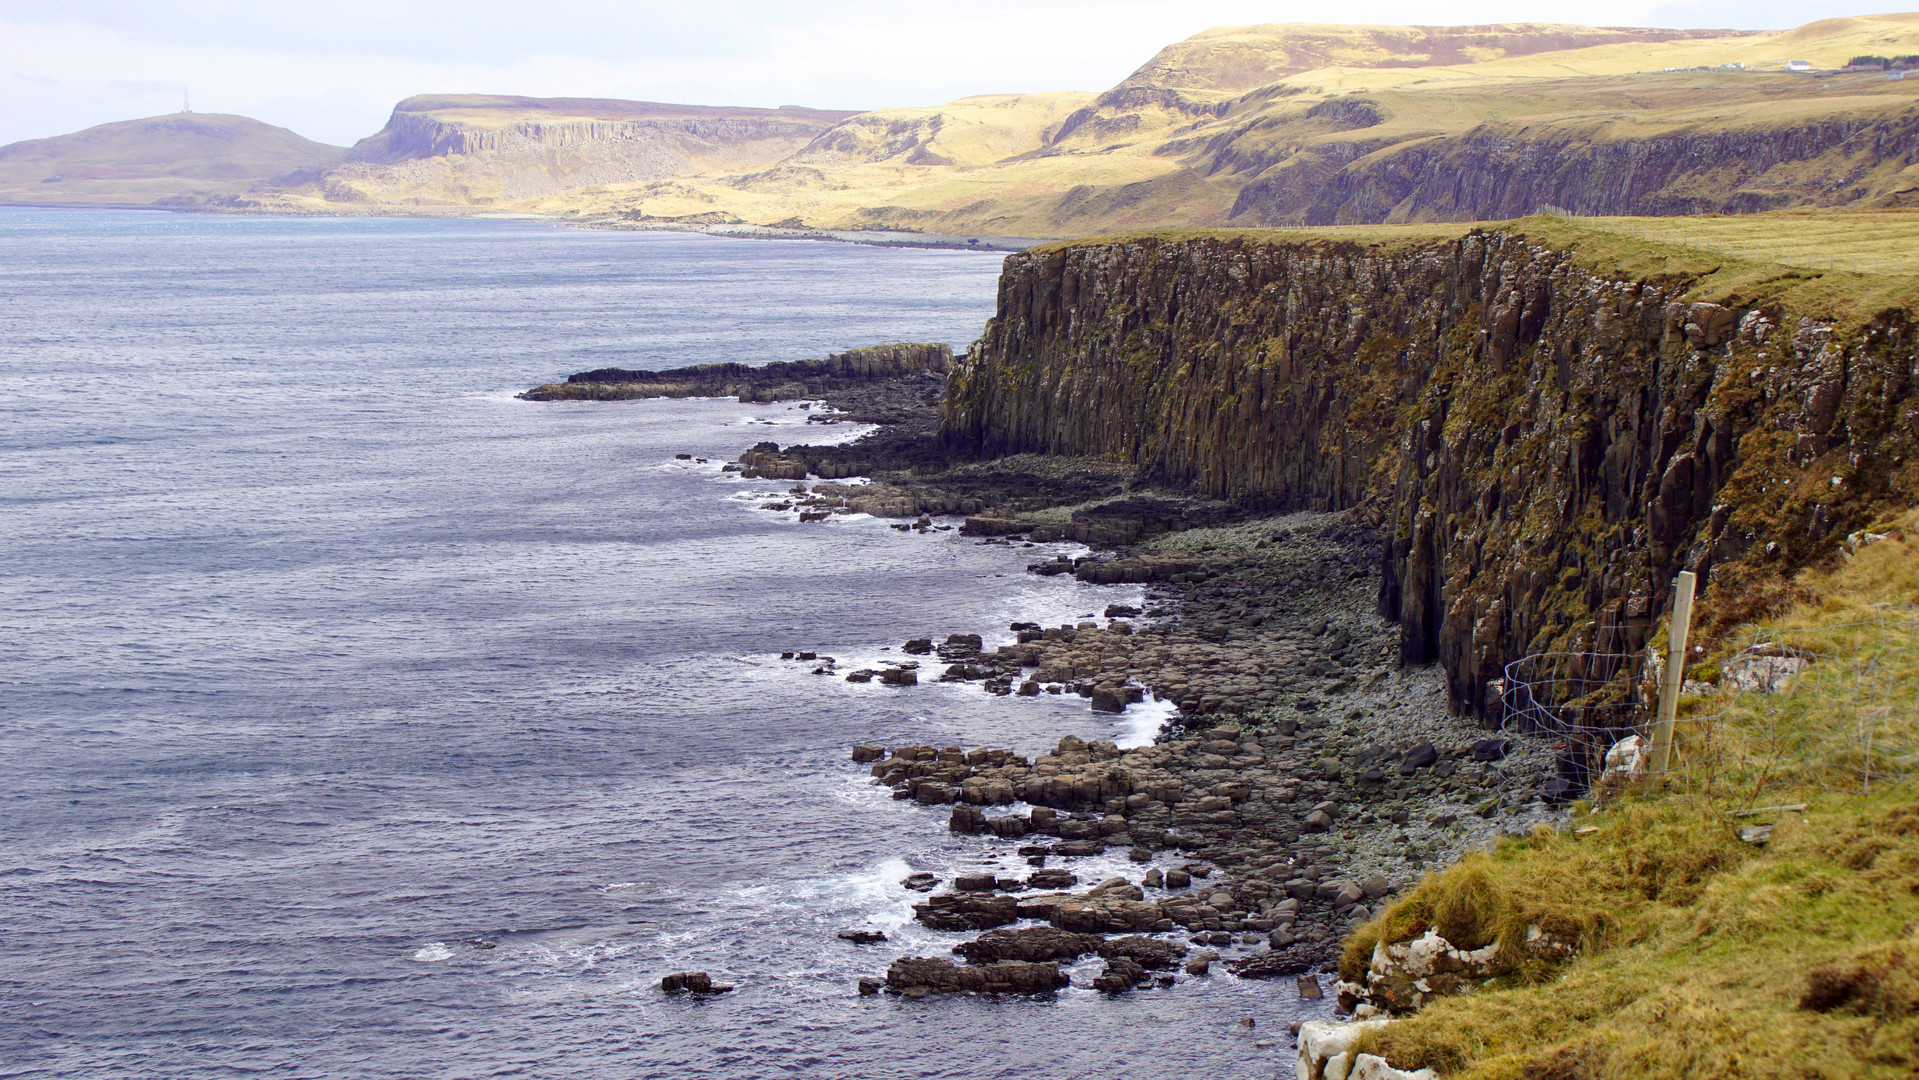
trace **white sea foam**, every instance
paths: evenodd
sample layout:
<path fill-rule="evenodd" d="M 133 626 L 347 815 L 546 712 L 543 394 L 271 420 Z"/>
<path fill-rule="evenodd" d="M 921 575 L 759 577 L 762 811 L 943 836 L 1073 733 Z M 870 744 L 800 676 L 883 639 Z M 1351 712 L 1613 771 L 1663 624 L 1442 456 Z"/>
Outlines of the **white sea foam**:
<path fill-rule="evenodd" d="M 789 900 L 811 907 L 825 908 L 850 919 L 861 919 L 866 926 L 891 931 L 907 923 L 913 917 L 912 902 L 918 896 L 901 889 L 900 882 L 915 871 L 904 859 L 895 857 L 883 860 L 865 869 L 847 875 L 795 883 L 788 894 Z"/>
<path fill-rule="evenodd" d="M 443 942 L 433 942 L 417 950 L 412 954 L 411 959 L 416 962 L 429 963 L 444 961 L 453 958 L 454 951 Z"/>
<path fill-rule="evenodd" d="M 1171 701 L 1150 700 L 1130 705 L 1117 719 L 1119 730 L 1116 743 L 1122 749 L 1151 745 L 1162 725 L 1177 713 L 1177 706 Z"/>

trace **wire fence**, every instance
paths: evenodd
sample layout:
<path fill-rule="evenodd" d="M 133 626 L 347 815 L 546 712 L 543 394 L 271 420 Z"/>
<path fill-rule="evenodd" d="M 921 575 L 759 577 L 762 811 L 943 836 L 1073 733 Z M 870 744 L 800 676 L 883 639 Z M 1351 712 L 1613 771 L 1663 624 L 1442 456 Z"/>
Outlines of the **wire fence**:
<path fill-rule="evenodd" d="M 1651 771 L 1649 736 L 1664 657 L 1659 650 L 1536 654 L 1509 663 L 1498 688 L 1504 733 L 1555 739 L 1559 744 L 1559 772 L 1570 784 L 1602 801 L 1648 781 L 1756 806 L 1770 793 L 1812 785 L 1830 791 L 1866 792 L 1885 782 L 1911 781 L 1919 774 L 1919 608 L 1878 606 L 1870 619 L 1806 627 L 1750 628 L 1730 645 L 1714 650 L 1719 659 L 1688 669 L 1674 724 L 1671 759 L 1663 775 Z"/>

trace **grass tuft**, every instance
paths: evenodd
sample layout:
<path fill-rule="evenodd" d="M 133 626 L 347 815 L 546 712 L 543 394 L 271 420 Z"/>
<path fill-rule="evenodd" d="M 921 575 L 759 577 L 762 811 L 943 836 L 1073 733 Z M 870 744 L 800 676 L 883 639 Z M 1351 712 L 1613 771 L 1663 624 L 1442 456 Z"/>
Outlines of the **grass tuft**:
<path fill-rule="evenodd" d="M 1432 1067 L 1446 1077 L 1691 1080 L 1697 1078 L 1909 1077 L 1919 1073 L 1919 799 L 1911 770 L 1866 775 L 1842 751 L 1860 731 L 1899 749 L 1919 734 L 1919 652 L 1885 629 L 1888 603 L 1906 607 L 1919 595 L 1919 557 L 1906 538 L 1919 527 L 1919 514 L 1877 527 L 1888 537 L 1793 583 L 1798 604 L 1755 629 L 1815 654 L 1813 666 L 1783 695 L 1749 695 L 1695 717 L 1697 758 L 1709 741 L 1717 765 L 1685 775 L 1663 795 L 1644 794 L 1574 819 L 1588 835 L 1543 831 L 1432 874 L 1348 940 L 1341 975 L 1359 978 L 1377 943 L 1409 940 L 1435 925 L 1459 944 L 1498 944 L 1498 977 L 1475 992 L 1431 1001 L 1421 1012 L 1364 1036 L 1361 1046 L 1403 1068 Z M 1564 962 L 1528 955 L 1522 944 L 1532 925 L 1579 948 Z M 1741 841 L 1736 831 L 1755 825 L 1773 826 L 1763 846 Z M 1751 806 L 1799 804 L 1807 809 L 1734 816 Z"/>

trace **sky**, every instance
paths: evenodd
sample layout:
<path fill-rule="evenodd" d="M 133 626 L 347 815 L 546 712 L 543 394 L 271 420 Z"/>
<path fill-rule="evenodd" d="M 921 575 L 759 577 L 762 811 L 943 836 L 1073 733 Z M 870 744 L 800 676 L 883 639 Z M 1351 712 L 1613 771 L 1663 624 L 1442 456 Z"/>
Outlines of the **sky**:
<path fill-rule="evenodd" d="M 76 131 L 96 124 L 178 111 L 187 94 L 195 111 L 249 115 L 323 142 L 347 145 L 380 129 L 396 101 L 426 92 L 605 97 L 702 104 L 857 109 L 939 103 L 970 94 L 1058 90 L 1102 90 L 1122 80 L 1163 46 L 1214 26 L 1296 21 L 1450 24 L 1516 21 L 1780 30 L 1840 13 L 1825 0 L 1350 0 L 1335 7 L 1289 0 L 1175 0 L 1171 2 L 1068 0 L 814 0 L 706 0 L 699 4 L 584 0 L 461 0 L 331 0 L 324 4 L 283 4 L 244 0 L 0 0 L 0 144 Z"/>

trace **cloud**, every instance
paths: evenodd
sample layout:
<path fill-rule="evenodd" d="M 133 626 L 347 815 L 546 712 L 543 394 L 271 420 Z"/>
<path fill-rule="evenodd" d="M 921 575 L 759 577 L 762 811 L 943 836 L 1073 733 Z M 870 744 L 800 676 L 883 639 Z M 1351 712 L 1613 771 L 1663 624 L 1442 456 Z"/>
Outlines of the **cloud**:
<path fill-rule="evenodd" d="M 345 145 L 379 128 L 395 101 L 420 92 L 463 92 L 612 97 L 718 104 L 859 108 L 936 103 L 968 94 L 1066 89 L 1099 90 L 1116 83 L 1165 45 L 1212 26 L 1326 18 L 1326 8 L 1297 0 L 1101 3 L 1096 0 L 992 0 L 906 4 L 876 0 L 826 0 L 805 6 L 756 0 L 715 0 L 697 5 L 558 0 L 537 6 L 491 0 L 333 1 L 323 9 L 240 1 L 10 0 L 0 27 L 0 86 L 0 144 L 178 108 L 180 88 L 190 91 L 196 109 L 247 114 L 324 141 Z M 1703 10 L 1721 0 L 1681 6 L 1570 0 L 1543 5 L 1534 0 L 1356 0 L 1338 10 L 1341 20 L 1383 23 L 1446 23 L 1533 20 L 1625 25 L 1663 13 Z M 1824 14 L 1802 5 L 1761 0 L 1767 18 L 1806 21 Z"/>

